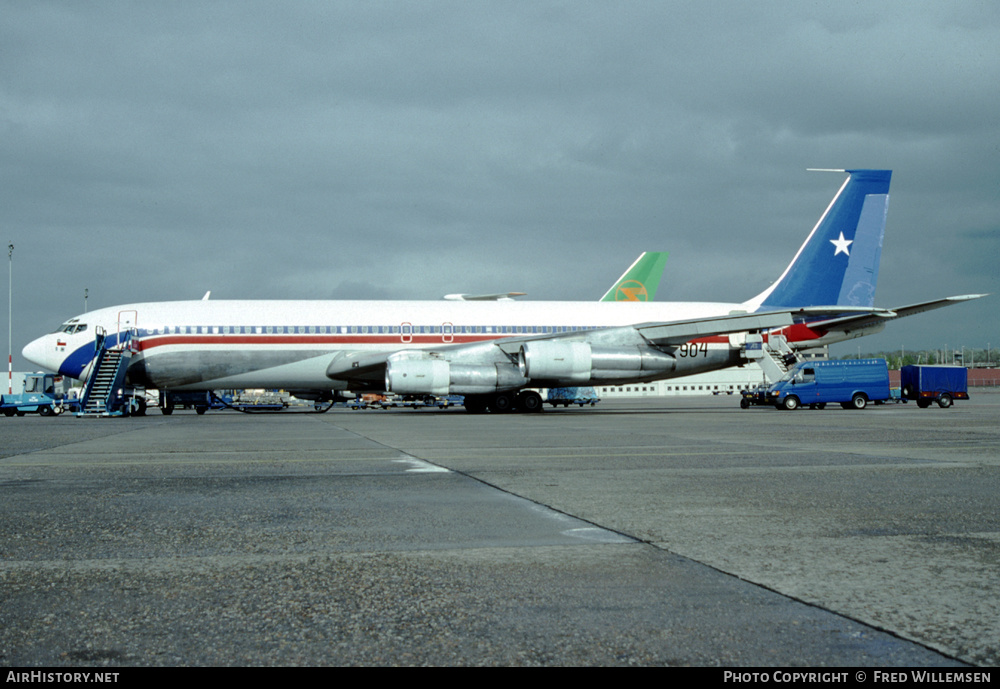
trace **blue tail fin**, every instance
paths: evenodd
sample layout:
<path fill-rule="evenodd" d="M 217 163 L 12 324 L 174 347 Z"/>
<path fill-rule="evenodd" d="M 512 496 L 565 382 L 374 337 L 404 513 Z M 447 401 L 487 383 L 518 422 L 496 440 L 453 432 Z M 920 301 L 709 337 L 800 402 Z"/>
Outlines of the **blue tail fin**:
<path fill-rule="evenodd" d="M 849 177 L 780 278 L 766 291 L 745 303 L 749 310 L 807 306 L 873 306 L 888 204 L 891 170 L 847 170 Z"/>

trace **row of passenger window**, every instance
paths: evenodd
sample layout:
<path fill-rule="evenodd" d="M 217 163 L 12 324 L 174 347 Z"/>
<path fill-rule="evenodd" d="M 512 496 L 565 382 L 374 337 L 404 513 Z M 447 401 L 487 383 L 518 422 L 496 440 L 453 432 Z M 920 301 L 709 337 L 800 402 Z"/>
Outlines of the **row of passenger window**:
<path fill-rule="evenodd" d="M 462 334 L 551 334 L 587 330 L 577 326 L 513 326 L 503 325 L 455 326 L 451 324 L 435 325 L 413 325 L 408 323 L 394 326 L 166 326 L 162 328 L 146 329 L 139 329 L 139 336 L 166 334 L 305 334 L 384 334 L 404 336 L 426 334 L 457 335 Z"/>

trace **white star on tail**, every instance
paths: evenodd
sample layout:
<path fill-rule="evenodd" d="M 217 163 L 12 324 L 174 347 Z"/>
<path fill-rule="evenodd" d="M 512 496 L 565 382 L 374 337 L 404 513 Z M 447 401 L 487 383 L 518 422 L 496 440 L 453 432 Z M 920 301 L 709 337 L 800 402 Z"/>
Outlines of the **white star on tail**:
<path fill-rule="evenodd" d="M 853 243 L 853 240 L 846 240 L 842 232 L 840 232 L 839 239 L 829 240 L 836 248 L 834 256 L 843 253 L 849 256 L 849 245 Z"/>

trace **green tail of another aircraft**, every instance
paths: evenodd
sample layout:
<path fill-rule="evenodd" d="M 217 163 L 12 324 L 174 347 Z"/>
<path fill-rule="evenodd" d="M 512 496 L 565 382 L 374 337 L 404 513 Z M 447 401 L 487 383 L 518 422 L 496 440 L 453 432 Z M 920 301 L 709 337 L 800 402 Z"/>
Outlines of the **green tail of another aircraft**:
<path fill-rule="evenodd" d="M 604 295 L 600 301 L 606 302 L 623 301 L 653 301 L 668 257 L 668 252 L 644 252 L 636 260 Z"/>

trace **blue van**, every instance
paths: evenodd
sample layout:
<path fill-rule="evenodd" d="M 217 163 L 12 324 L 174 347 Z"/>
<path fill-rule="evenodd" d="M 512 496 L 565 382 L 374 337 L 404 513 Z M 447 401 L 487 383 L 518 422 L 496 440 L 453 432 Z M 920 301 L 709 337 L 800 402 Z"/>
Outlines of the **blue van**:
<path fill-rule="evenodd" d="M 883 401 L 890 398 L 888 369 L 885 359 L 861 359 L 802 362 L 791 368 L 783 378 L 771 386 L 767 396 L 777 409 L 794 410 L 803 405 L 816 409 L 823 409 L 827 403 L 840 403 L 844 409 L 864 409 L 869 402 Z"/>

